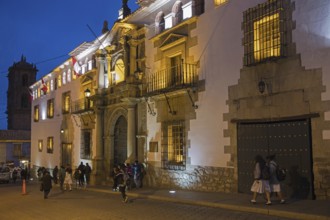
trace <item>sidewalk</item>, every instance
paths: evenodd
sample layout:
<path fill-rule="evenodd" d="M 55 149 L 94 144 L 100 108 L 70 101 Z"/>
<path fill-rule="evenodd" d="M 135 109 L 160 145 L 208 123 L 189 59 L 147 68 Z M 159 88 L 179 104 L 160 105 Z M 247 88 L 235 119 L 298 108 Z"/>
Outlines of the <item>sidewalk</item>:
<path fill-rule="evenodd" d="M 169 190 L 161 189 L 144 188 L 142 189 L 134 189 L 126 193 L 130 199 L 135 198 L 143 198 L 179 203 L 202 206 L 227 209 L 237 211 L 250 212 L 255 213 L 303 220 L 307 219 L 314 220 L 330 220 L 330 200 L 287 200 L 287 204 L 280 204 L 274 197 L 272 206 L 266 206 L 263 197 L 259 196 L 255 205 L 250 203 L 251 196 L 246 194 L 228 193 L 214 193 L 190 191 L 178 190 L 174 193 L 170 193 Z M 98 192 L 114 194 L 118 194 L 120 192 L 113 192 L 109 186 L 92 186 L 86 189 L 88 190 Z"/>

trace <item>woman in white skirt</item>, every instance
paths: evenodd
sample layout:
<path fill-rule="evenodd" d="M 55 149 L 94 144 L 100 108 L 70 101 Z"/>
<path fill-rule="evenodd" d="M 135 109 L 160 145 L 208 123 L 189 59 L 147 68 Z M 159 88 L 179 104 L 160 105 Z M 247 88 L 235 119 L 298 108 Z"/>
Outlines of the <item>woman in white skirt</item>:
<path fill-rule="evenodd" d="M 270 189 L 269 180 L 263 178 L 262 175 L 262 170 L 266 165 L 266 163 L 264 159 L 259 155 L 258 154 L 255 158 L 254 178 L 254 181 L 251 187 L 251 191 L 253 192 L 253 197 L 251 201 L 254 205 L 256 203 L 256 199 L 258 194 L 262 194 L 265 193 L 266 195 L 267 200 L 266 205 L 271 205 L 270 194 Z"/>
<path fill-rule="evenodd" d="M 67 184 L 69 187 L 69 191 L 72 191 L 72 181 L 73 183 L 72 178 L 72 169 L 69 167 L 67 167 L 66 170 L 64 182 L 64 190 L 66 190 L 66 188 Z"/>
<path fill-rule="evenodd" d="M 272 192 L 276 193 L 277 195 L 280 199 L 280 203 L 283 204 L 285 203 L 285 200 L 281 191 L 281 188 L 280 183 L 278 179 L 276 174 L 276 170 L 278 165 L 277 164 L 274 160 L 275 160 L 275 155 L 270 155 L 266 157 L 268 163 L 270 168 L 270 178 L 269 182 L 271 191 Z"/>

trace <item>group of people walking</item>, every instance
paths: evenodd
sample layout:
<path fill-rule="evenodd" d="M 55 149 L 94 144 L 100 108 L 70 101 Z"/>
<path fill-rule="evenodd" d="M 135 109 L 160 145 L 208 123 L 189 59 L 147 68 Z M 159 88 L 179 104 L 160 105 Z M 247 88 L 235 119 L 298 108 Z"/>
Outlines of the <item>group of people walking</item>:
<path fill-rule="evenodd" d="M 275 155 L 270 155 L 266 157 L 266 161 L 262 156 L 258 155 L 255 157 L 254 176 L 254 181 L 251 187 L 251 191 L 253 192 L 253 196 L 251 200 L 251 201 L 254 205 L 256 203 L 256 199 L 258 194 L 263 194 L 267 197 L 264 198 L 268 201 L 266 201 L 266 205 L 270 205 L 272 204 L 271 199 L 271 193 L 276 193 L 277 195 L 280 199 L 280 203 L 282 204 L 286 203 L 283 195 L 281 191 L 281 187 L 279 179 L 277 177 L 276 171 L 278 167 L 278 165 L 275 161 Z"/>
<path fill-rule="evenodd" d="M 59 169 L 58 166 L 55 166 L 52 172 L 52 176 L 51 176 L 49 171 L 43 167 L 39 168 L 37 172 L 38 178 L 41 183 L 40 188 L 40 190 L 44 192 L 44 199 L 47 199 L 50 192 L 52 188 L 52 181 L 56 184 L 60 183 L 60 189 L 66 191 L 67 189 L 72 192 L 72 187 L 74 180 L 76 183 L 76 187 L 82 187 L 86 188 L 89 184 L 91 172 L 92 170 L 88 163 L 87 162 L 85 166 L 82 161 L 81 163 L 77 168 L 76 170 L 78 174 L 77 176 L 75 171 L 74 176 L 73 175 L 72 169 L 68 164 L 67 167 L 62 166 L 61 165 Z"/>

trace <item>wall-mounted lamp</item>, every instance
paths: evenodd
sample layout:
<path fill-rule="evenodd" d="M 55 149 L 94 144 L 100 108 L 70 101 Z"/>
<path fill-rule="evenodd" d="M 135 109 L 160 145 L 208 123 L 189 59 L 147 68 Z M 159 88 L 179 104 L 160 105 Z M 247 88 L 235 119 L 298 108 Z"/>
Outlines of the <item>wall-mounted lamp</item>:
<path fill-rule="evenodd" d="M 91 91 L 87 88 L 84 92 L 85 97 L 88 97 L 86 98 L 90 97 L 91 93 Z"/>
<path fill-rule="evenodd" d="M 266 84 L 262 79 L 261 79 L 258 84 L 258 88 L 260 93 L 263 94 L 265 92 Z"/>
<path fill-rule="evenodd" d="M 64 129 L 61 129 L 60 132 L 62 135 L 64 133 Z"/>
<path fill-rule="evenodd" d="M 143 73 L 138 67 L 134 73 L 135 77 L 137 80 L 141 80 L 143 75 Z"/>

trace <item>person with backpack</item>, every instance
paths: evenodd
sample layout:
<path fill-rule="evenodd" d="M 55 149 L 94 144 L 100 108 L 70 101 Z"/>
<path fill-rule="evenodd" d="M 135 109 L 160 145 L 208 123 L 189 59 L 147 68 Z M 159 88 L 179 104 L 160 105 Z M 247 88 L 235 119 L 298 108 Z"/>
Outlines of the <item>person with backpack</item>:
<path fill-rule="evenodd" d="M 270 198 L 270 188 L 269 181 L 270 171 L 268 165 L 267 165 L 265 160 L 259 155 L 258 154 L 255 158 L 254 170 L 253 175 L 254 173 L 254 181 L 251 187 L 251 191 L 253 192 L 253 196 L 251 200 L 251 203 L 256 204 L 256 199 L 258 194 L 262 194 L 265 193 L 266 197 L 267 200 L 266 205 L 270 205 L 272 204 Z"/>
<path fill-rule="evenodd" d="M 270 155 L 266 157 L 267 161 L 267 162 L 269 165 L 270 173 L 270 177 L 269 181 L 271 192 L 273 192 L 277 194 L 277 195 L 280 199 L 280 203 L 283 204 L 285 203 L 285 200 L 281 190 L 280 182 L 277 176 L 277 171 L 279 168 L 278 164 L 275 161 L 275 155 Z"/>

